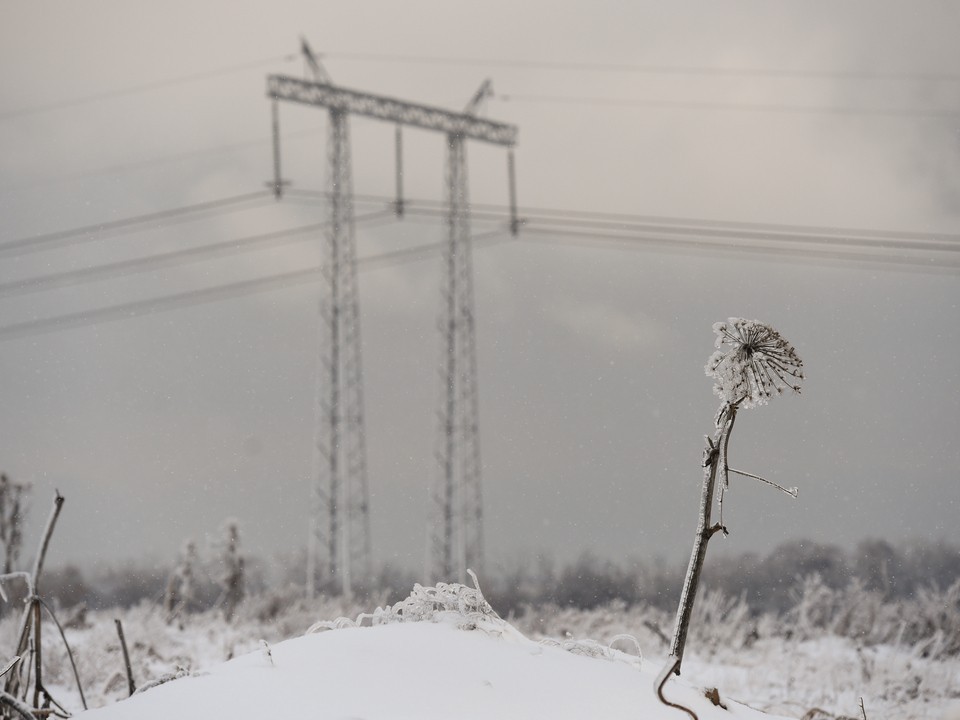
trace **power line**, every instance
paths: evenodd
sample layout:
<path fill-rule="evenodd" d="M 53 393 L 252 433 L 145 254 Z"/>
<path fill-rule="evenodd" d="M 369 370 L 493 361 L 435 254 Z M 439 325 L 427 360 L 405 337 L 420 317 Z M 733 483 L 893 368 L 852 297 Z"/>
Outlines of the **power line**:
<path fill-rule="evenodd" d="M 676 235 L 707 235 L 714 238 L 751 239 L 775 242 L 794 242 L 905 250 L 945 251 L 950 252 L 960 250 L 960 235 L 935 233 L 778 224 L 768 224 L 614 213 L 592 212 L 530 207 L 521 209 L 529 224 L 554 225 L 559 224 L 604 230 L 642 231 Z M 236 206 L 256 200 L 266 201 L 271 191 L 262 190 L 186 206 L 33 236 L 0 243 L 0 255 L 15 255 L 58 247 L 67 241 L 84 242 L 100 239 L 105 233 L 181 219 L 188 220 L 218 212 L 236 210 Z M 502 205 L 478 203 L 473 205 L 475 217 L 502 221 L 510 209 Z M 429 215 L 442 215 L 442 202 L 427 200 L 406 200 L 411 212 Z M 321 198 L 327 196 L 325 192 L 302 189 L 290 189 L 287 194 L 309 198 Z M 354 196 L 358 202 L 391 203 L 392 197 L 368 194 Z M 8 283 L 11 292 L 19 292 Z"/>
<path fill-rule="evenodd" d="M 541 228 L 525 226 L 520 237 L 524 239 L 552 244 L 564 243 L 592 247 L 615 244 L 619 247 L 640 250 L 706 251 L 725 254 L 745 252 L 803 260 L 847 261 L 875 263 L 890 270 L 898 265 L 914 270 L 952 273 L 960 270 L 960 261 L 932 262 L 930 258 L 908 257 L 877 252 L 799 248 L 795 246 L 778 246 L 760 242 L 734 243 L 728 239 L 720 241 L 698 238 L 659 237 L 649 234 L 630 234 L 582 229 Z M 321 265 L 309 268 L 208 288 L 46 318 L 31 320 L 0 327 L 0 341 L 8 340 L 115 320 L 142 316 L 311 282 L 323 272 Z M 430 258 L 442 250 L 444 242 L 437 242 L 358 258 L 358 269 L 363 271 Z M 510 241 L 505 229 L 499 228 L 473 237 L 476 247 Z M 538 241 L 529 237 L 537 235 L 551 239 Z"/>
<path fill-rule="evenodd" d="M 803 248 L 756 243 L 713 242 L 703 239 L 679 238 L 667 238 L 650 235 L 603 233 L 593 231 L 525 227 L 520 236 L 521 240 L 531 241 L 531 234 L 550 238 L 549 240 L 533 241 L 554 245 L 562 243 L 591 247 L 602 245 L 616 245 L 624 249 L 645 250 L 660 250 L 704 251 L 726 254 L 753 253 L 763 256 L 772 256 L 802 261 L 817 260 L 836 262 L 872 263 L 890 269 L 900 269 L 893 266 L 929 272 L 955 273 L 960 271 L 960 260 L 951 257 L 945 260 L 928 257 L 910 256 L 818 248 Z"/>
<path fill-rule="evenodd" d="M 100 239 L 103 234 L 119 230 L 180 219 L 192 219 L 196 216 L 204 217 L 220 212 L 237 210 L 236 206 L 256 200 L 265 200 L 273 195 L 271 190 L 261 190 L 228 197 L 135 216 L 38 235 L 26 237 L 0 243 L 0 256 L 19 255 L 58 247 L 71 240 L 75 243 L 87 242 Z"/>
<path fill-rule="evenodd" d="M 64 100 L 46 104 L 0 112 L 0 121 L 29 116 L 116 98 L 199 81 L 283 62 L 290 62 L 298 58 L 298 54 L 288 54 L 231 65 L 202 72 L 162 79 L 122 88 Z"/>
<path fill-rule="evenodd" d="M 729 241 L 754 240 L 775 243 L 800 243 L 873 249 L 948 252 L 960 252 L 960 243 L 940 240 L 921 240 L 884 237 L 880 238 L 863 236 L 855 234 L 843 235 L 832 234 L 825 236 L 811 232 L 792 232 L 761 230 L 746 228 L 730 229 L 701 226 L 661 225 L 649 223 L 630 223 L 564 218 L 539 217 L 534 215 L 525 218 L 528 225 L 561 225 L 594 229 L 633 232 L 649 232 L 675 236 L 706 236 Z"/>
<path fill-rule="evenodd" d="M 250 139 L 198 149 L 166 154 L 161 156 L 112 165 L 46 179 L 9 185 L 0 188 L 0 192 L 47 186 L 79 179 L 119 173 L 124 173 L 158 165 L 173 163 L 187 159 L 230 152 L 247 148 L 268 145 L 272 140 L 263 138 Z M 318 127 L 282 134 L 283 140 L 291 140 L 314 135 L 323 128 Z"/>
<path fill-rule="evenodd" d="M 939 241 L 946 243 L 960 243 L 960 234 L 897 230 L 869 229 L 851 227 L 719 220 L 694 217 L 670 216 L 599 211 L 587 211 L 537 206 L 525 206 L 518 209 L 522 215 L 537 215 L 567 218 L 585 218 L 626 225 L 633 224 L 657 224 L 688 227 L 736 229 L 749 232 L 756 231 L 775 233 L 797 233 L 818 236 L 839 236 L 851 238 L 885 238 L 902 240 Z M 307 198 L 323 198 L 327 193 L 311 189 L 291 188 L 285 191 L 285 196 L 299 196 Z M 380 202 L 388 204 L 395 200 L 392 196 L 372 194 L 354 194 L 356 200 L 366 202 Z M 509 206 L 492 203 L 471 203 L 471 208 L 501 213 L 509 212 Z M 442 208 L 445 204 L 435 199 L 404 199 L 405 203 L 428 208 Z"/>
<path fill-rule="evenodd" d="M 857 231 L 840 234 L 837 229 L 827 228 L 831 234 L 773 231 L 762 231 L 746 225 L 738 229 L 713 228 L 704 225 L 692 226 L 642 224 L 619 221 L 593 221 L 523 214 L 523 232 L 597 238 L 612 241 L 645 242 L 654 247 L 742 250 L 794 258 L 818 257 L 843 261 L 872 260 L 887 265 L 899 263 L 905 266 L 930 268 L 940 265 L 946 268 L 955 267 L 955 253 L 960 253 L 960 244 L 955 236 L 936 236 L 929 233 L 930 240 L 890 234 L 879 237 L 864 236 Z M 417 207 L 415 201 L 407 201 L 405 213 L 412 215 L 443 217 L 445 213 L 440 209 Z M 474 219 L 504 221 L 510 213 L 502 208 L 491 211 L 473 211 Z"/>
<path fill-rule="evenodd" d="M 167 311 L 310 283 L 319 279 L 324 270 L 321 265 L 242 281 L 89 310 L 26 321 L 0 327 L 0 341 L 9 340 L 117 320 L 140 317 Z M 444 243 L 428 243 L 420 246 L 357 258 L 358 270 L 363 271 L 425 259 L 437 255 Z M 473 240 L 480 244 L 491 244 L 499 236 L 508 237 L 506 230 L 499 229 L 474 236 Z"/>
<path fill-rule="evenodd" d="M 528 94 L 499 94 L 494 96 L 495 100 L 510 102 L 596 106 L 637 107 L 686 110 L 750 112 L 814 115 L 857 116 L 870 116 L 894 118 L 923 118 L 936 120 L 960 118 L 960 109 L 926 109 L 842 106 L 811 106 L 777 103 L 734 103 L 703 101 L 678 101 L 598 97 L 583 97 Z"/>
<path fill-rule="evenodd" d="M 553 233 L 562 236 L 581 237 L 633 243 L 646 243 L 650 246 L 661 247 L 745 251 L 796 258 L 816 257 L 844 261 L 872 261 L 889 265 L 898 264 L 905 266 L 955 270 L 960 269 L 960 244 L 904 242 L 850 238 L 732 232 L 690 228 L 617 226 L 579 221 L 526 217 L 521 235 L 532 233 L 546 235 Z M 476 219 L 504 219 L 504 213 L 472 213 Z M 407 213 L 442 216 L 442 211 L 411 208 Z M 910 253 L 927 252 L 924 256 L 917 255 L 891 254 L 898 251 Z"/>
<path fill-rule="evenodd" d="M 728 76 L 791 78 L 808 79 L 877 80 L 953 82 L 960 81 L 960 73 L 937 71 L 830 70 L 811 70 L 780 68 L 734 67 L 621 63 L 599 63 L 566 61 L 427 56 L 361 52 L 343 52 L 333 51 L 317 54 L 324 58 L 368 62 L 482 66 L 557 71 L 611 72 L 656 75 Z"/>
<path fill-rule="evenodd" d="M 321 230 L 329 225 L 327 221 L 260 234 L 154 255 L 9 282 L 0 283 L 0 298 L 42 291 L 177 266 L 189 263 L 264 249 L 309 238 L 298 237 Z M 361 222 L 392 216 L 388 210 L 357 216 L 354 221 Z"/>

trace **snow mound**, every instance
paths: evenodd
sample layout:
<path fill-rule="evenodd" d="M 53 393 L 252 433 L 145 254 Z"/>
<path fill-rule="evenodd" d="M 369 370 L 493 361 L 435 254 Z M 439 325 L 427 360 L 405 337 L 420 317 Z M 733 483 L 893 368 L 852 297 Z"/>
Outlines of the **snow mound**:
<path fill-rule="evenodd" d="M 467 570 L 474 584 L 473 588 L 457 583 L 439 583 L 435 586 L 425 587 L 417 583 L 409 597 L 386 608 L 378 608 L 372 613 L 362 613 L 355 619 L 341 617 L 333 621 L 319 621 L 309 628 L 307 634 L 328 630 L 408 622 L 427 622 L 448 624 L 457 629 L 471 631 L 476 630 L 498 637 L 511 637 L 529 642 L 519 631 L 500 617 L 483 596 L 476 574 L 471 570 Z M 630 634 L 619 634 L 610 639 L 607 645 L 588 639 L 541 640 L 540 644 L 559 648 L 578 655 L 624 662 L 641 667 L 642 655 L 638 640 Z M 613 644 L 621 641 L 631 645 L 636 651 L 635 656 L 613 649 Z"/>
<path fill-rule="evenodd" d="M 457 583 L 439 583 L 428 588 L 416 583 L 409 597 L 393 605 L 377 609 L 372 613 L 361 613 L 355 621 L 345 617 L 332 621 L 320 621 L 307 630 L 308 634 L 324 630 L 407 622 L 423 622 L 446 623 L 462 630 L 482 630 L 490 634 L 501 635 L 509 625 L 503 621 L 484 598 L 475 573 L 468 571 L 474 583 L 473 588 Z"/>
<path fill-rule="evenodd" d="M 441 583 L 433 587 L 417 586 L 406 600 L 359 616 L 315 624 L 306 635 L 271 646 L 263 642 L 260 650 L 211 668 L 207 672 L 167 682 L 111 706 L 80 714 L 83 720 L 148 720 L 229 718 L 233 720 L 259 720 L 264 717 L 359 718 L 366 720 L 475 720 L 506 719 L 581 720 L 598 716 L 607 719 L 684 720 L 685 714 L 660 703 L 653 690 L 655 668 L 642 667 L 639 658 L 590 641 L 533 642 L 500 617 L 485 600 L 473 576 L 475 587 Z M 714 704 L 703 690 L 676 679 L 667 684 L 669 698 L 693 709 L 700 720 L 775 720 L 770 716 L 721 696 L 723 707 Z M 597 662 L 596 656 L 624 662 Z"/>

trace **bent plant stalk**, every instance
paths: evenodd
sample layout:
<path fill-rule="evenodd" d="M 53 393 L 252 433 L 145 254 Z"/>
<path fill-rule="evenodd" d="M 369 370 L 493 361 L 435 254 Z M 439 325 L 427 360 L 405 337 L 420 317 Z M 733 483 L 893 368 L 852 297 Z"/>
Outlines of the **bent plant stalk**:
<path fill-rule="evenodd" d="M 40 617 L 39 582 L 50 541 L 65 498 L 57 492 L 46 524 L 28 585 L 30 594 L 20 622 L 16 655 L 24 656 L 28 649 L 32 638 L 34 642 L 34 651 L 33 663 L 25 663 L 30 672 L 35 664 L 37 675 L 35 689 L 35 708 L 39 697 L 39 692 L 43 691 L 40 675 Z M 12 697 L 16 698 L 21 689 L 29 686 L 30 682 L 23 683 L 21 672 L 24 664 L 22 664 L 6 675 L 3 692 Z"/>

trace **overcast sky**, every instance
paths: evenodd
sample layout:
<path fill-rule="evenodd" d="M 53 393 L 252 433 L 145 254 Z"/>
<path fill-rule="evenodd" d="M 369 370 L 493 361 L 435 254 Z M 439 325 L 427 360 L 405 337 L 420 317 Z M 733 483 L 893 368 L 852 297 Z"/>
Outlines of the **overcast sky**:
<path fill-rule="evenodd" d="M 305 34 L 340 85 L 459 110 L 487 76 L 497 93 L 484 112 L 519 127 L 517 164 L 521 206 L 947 234 L 960 234 L 960 5 L 948 2 L 580 2 L 233 3 L 3 2 L 0 11 L 0 242 L 261 189 L 271 173 L 267 73 L 303 73 L 301 61 L 284 61 Z M 798 349 L 809 375 L 802 393 L 741 414 L 732 442 L 731 465 L 801 489 L 796 501 L 748 479 L 736 478 L 724 512 L 732 535 L 710 551 L 764 551 L 798 537 L 850 545 L 865 536 L 959 541 L 960 273 L 935 262 L 932 268 L 602 244 L 531 235 L 474 251 L 482 449 L 489 557 L 501 563 L 544 550 L 565 561 L 587 550 L 618 561 L 632 555 L 679 560 L 689 552 L 699 500 L 701 446 L 717 404 L 702 368 L 712 349 L 711 323 L 735 315 L 772 323 Z M 68 499 L 50 562 L 108 563 L 144 555 L 169 562 L 188 536 L 203 542 L 231 515 L 240 520 L 246 550 L 261 555 L 304 546 L 308 518 L 319 285 L 313 283 L 158 314 L 0 341 L 0 469 L 35 486 L 29 551 L 55 487 Z M 375 556 L 416 569 L 422 561 L 436 425 L 440 259 L 368 269 L 360 277 Z M 280 248 L 64 289 L 0 299 L 2 326 L 316 265 L 322 256 L 316 237 Z M 322 218 L 321 207 L 287 202 L 3 258 L 1 282 L 278 229 Z M 283 107 L 284 172 L 297 188 L 324 187 L 325 117 L 320 109 Z M 357 119 L 352 125 L 355 192 L 388 195 L 393 189 L 393 127 Z M 406 137 L 406 193 L 439 201 L 443 187 L 443 138 L 411 130 Z M 442 239 L 438 221 L 413 220 L 357 230 L 360 256 Z M 471 199 L 506 203 L 504 150 L 470 144 Z M 370 54 L 433 57 L 436 62 L 369 59 Z M 737 74 L 678 72 L 679 68 L 750 69 Z M 149 90 L 91 99 L 155 82 Z"/>

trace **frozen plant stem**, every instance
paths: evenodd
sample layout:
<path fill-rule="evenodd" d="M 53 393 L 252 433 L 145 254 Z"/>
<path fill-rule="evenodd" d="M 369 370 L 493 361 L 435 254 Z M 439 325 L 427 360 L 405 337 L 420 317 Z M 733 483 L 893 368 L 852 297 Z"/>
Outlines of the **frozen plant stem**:
<path fill-rule="evenodd" d="M 703 457 L 703 484 L 698 525 L 690 560 L 682 589 L 670 654 L 655 687 L 658 695 L 663 701 L 662 688 L 670 674 L 679 674 L 696 595 L 709 540 L 717 532 L 727 533 L 722 514 L 724 492 L 728 487 L 730 471 L 753 478 L 778 488 L 793 497 L 797 494 L 796 488 L 784 488 L 760 476 L 728 468 L 729 441 L 738 411 L 766 404 L 770 398 L 787 390 L 800 393 L 799 381 L 804 379 L 801 360 L 792 346 L 773 328 L 760 322 L 731 317 L 727 321 L 713 324 L 716 351 L 710 356 L 704 370 L 715 381 L 714 392 L 722 401 L 715 420 L 714 437 L 707 436 Z M 711 525 L 711 516 L 718 477 L 722 473 L 719 501 L 719 522 Z"/>
<path fill-rule="evenodd" d="M 39 581 L 48 547 L 65 498 L 56 491 L 53 504 L 36 557 L 29 585 L 31 589 L 31 595 L 22 616 L 18 633 L 18 642 L 15 654 L 23 656 L 28 649 L 31 639 L 31 620 L 35 618 L 39 625 Z M 20 668 L 8 674 L 5 679 L 4 692 L 15 697 L 21 688 Z M 40 651 L 39 641 L 34 648 L 37 667 L 40 663 L 39 657 Z M 32 669 L 32 665 L 28 663 L 27 670 Z M 37 628 L 37 639 L 39 639 L 39 628 Z M 29 686 L 29 680 L 23 687 Z"/>
<path fill-rule="evenodd" d="M 671 671 L 679 676 L 682 659 L 695 599 L 709 540 L 717 532 L 726 530 L 720 523 L 711 525 L 713 500 L 716 488 L 718 468 L 726 468 L 728 447 L 737 412 L 737 403 L 723 403 L 718 414 L 717 427 L 713 439 L 708 438 L 703 461 L 703 483 L 699 519 L 690 560 L 682 589 L 668 665 L 672 663 Z"/>
<path fill-rule="evenodd" d="M 116 617 L 115 623 L 122 651 L 128 685 L 128 696 L 132 696 L 136 690 L 136 686 L 134 682 L 129 654 L 121 620 Z"/>

